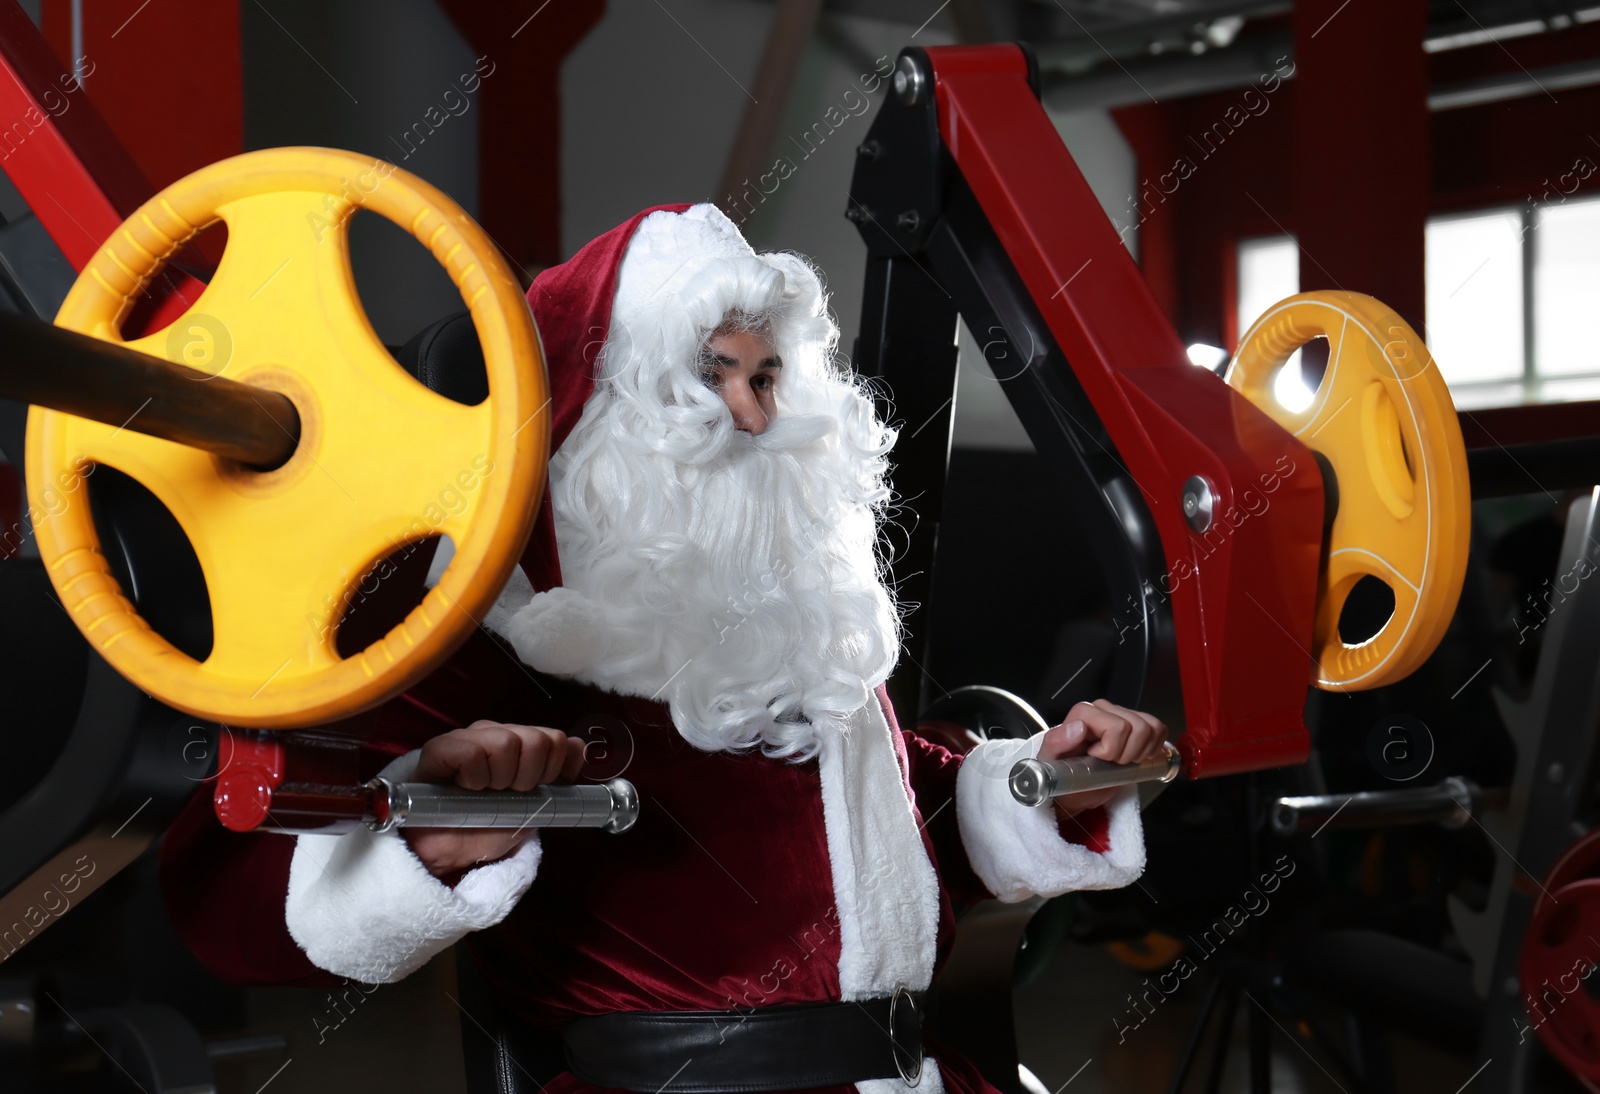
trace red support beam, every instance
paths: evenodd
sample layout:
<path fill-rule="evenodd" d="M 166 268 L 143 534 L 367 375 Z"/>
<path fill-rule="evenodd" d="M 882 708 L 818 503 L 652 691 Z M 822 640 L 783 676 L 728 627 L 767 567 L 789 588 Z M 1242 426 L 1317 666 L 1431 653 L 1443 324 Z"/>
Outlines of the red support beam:
<path fill-rule="evenodd" d="M 18 4 L 11 0 L 0 0 L 0 161 L 8 178 L 74 268 L 81 270 L 102 243 L 153 191 L 139 166 Z M 134 322 L 153 331 L 177 318 L 198 297 L 201 286 L 185 273 L 168 269 L 150 293 Z"/>
<path fill-rule="evenodd" d="M 144 172 L 153 189 L 159 189 L 200 168 L 243 151 L 243 105 L 239 5 L 185 0 L 141 6 L 144 0 L 103 0 L 80 6 L 82 21 L 79 52 L 92 69 L 82 89 Z M 71 0 L 43 0 L 41 30 L 58 57 L 71 69 L 74 60 Z"/>
<path fill-rule="evenodd" d="M 152 193 L 151 184 L 92 103 L 74 83 L 68 71 L 15 0 L 0 0 L 0 155 L 0 165 L 75 269 L 81 269 L 107 236 Z"/>
<path fill-rule="evenodd" d="M 1232 351 L 1237 342 L 1235 253 L 1239 238 L 1295 231 L 1290 171 L 1295 85 L 1293 60 L 1283 55 L 1265 66 L 1248 85 L 1211 94 L 1113 110 L 1113 117 L 1137 156 L 1138 185 L 1128 200 L 1127 220 L 1138 225 L 1140 264 L 1151 287 L 1183 339 L 1218 345 Z"/>
<path fill-rule="evenodd" d="M 1600 195 L 1600 128 L 1581 121 L 1600 117 L 1600 90 L 1599 86 L 1558 91 L 1553 97 L 1539 94 L 1513 100 L 1440 112 L 1432 118 L 1433 144 L 1432 183 L 1435 213 L 1497 205 L 1552 207 L 1573 199 Z"/>
<path fill-rule="evenodd" d="M 442 8 L 478 54 L 494 65 L 494 78 L 482 82 L 479 123 L 480 198 L 478 220 L 519 266 L 527 272 L 562 261 L 560 226 L 561 68 L 565 57 L 605 14 L 605 0 L 570 0 L 540 8 L 530 18 L 520 6 L 481 3 L 476 0 L 441 0 Z M 598 73 L 596 80 L 614 80 L 616 94 L 634 94 L 608 74 Z"/>
<path fill-rule="evenodd" d="M 1424 232 L 1430 205 L 1429 165 L 1428 58 L 1422 47 L 1426 30 L 1427 0 L 1299 0 L 1294 10 L 1295 80 L 1292 168 L 1294 217 L 1300 248 L 1300 289 L 1346 289 L 1378 297 L 1421 333 L 1425 311 Z"/>
<path fill-rule="evenodd" d="M 1178 117 L 1170 111 L 1140 107 L 1117 112 L 1116 119 L 1126 140 L 1135 152 L 1138 173 L 1135 186 L 1114 221 L 1123 242 L 1136 241 L 1139 264 L 1149 287 L 1170 322 L 1183 333 L 1183 286 L 1178 265 L 1177 233 L 1180 219 L 1177 215 L 1181 181 L 1169 173 L 1170 196 L 1162 184 L 1162 175 L 1179 164 L 1181 135 Z"/>
<path fill-rule="evenodd" d="M 22 541 L 17 532 L 22 527 L 23 505 L 23 491 L 21 478 L 16 467 L 8 463 L 0 467 L 0 530 L 0 559 L 20 557 Z"/>

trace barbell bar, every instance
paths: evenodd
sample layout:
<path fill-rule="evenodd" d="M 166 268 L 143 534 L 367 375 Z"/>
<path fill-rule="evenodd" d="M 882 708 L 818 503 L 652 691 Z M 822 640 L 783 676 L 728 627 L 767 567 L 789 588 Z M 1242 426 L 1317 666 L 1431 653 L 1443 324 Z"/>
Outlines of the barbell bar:
<path fill-rule="evenodd" d="M 1447 828 L 1460 828 L 1486 808 L 1503 808 L 1507 799 L 1506 788 L 1484 788 L 1462 776 L 1451 776 L 1436 785 L 1354 793 L 1282 797 L 1273 802 L 1269 815 L 1273 831 L 1282 836 L 1329 827 L 1337 829 L 1378 828 L 1438 823 Z"/>
<path fill-rule="evenodd" d="M 197 370 L 23 315 L 0 314 L 0 394 L 15 401 L 44 407 L 203 450 L 253 468 L 268 469 L 282 465 L 294 453 L 300 437 L 300 419 L 292 401 L 284 394 Z"/>

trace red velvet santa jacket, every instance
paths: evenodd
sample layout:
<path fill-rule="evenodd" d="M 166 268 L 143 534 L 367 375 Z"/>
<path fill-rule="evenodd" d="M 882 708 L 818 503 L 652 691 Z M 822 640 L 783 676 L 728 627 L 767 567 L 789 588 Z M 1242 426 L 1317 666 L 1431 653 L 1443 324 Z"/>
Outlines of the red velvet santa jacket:
<path fill-rule="evenodd" d="M 299 929 L 331 972 L 372 982 L 398 979 L 462 936 L 502 1005 L 538 1027 L 558 1028 L 572 1017 L 624 1010 L 730 1009 L 850 998 L 883 974 L 925 988 L 901 970 L 942 959 L 953 937 L 952 903 L 1126 885 L 1144 866 L 1137 800 L 1128 789 L 1104 809 L 1080 815 L 1075 842 L 1061 838 L 1048 810 L 1026 810 L 1009 799 L 1003 776 L 1017 755 L 1037 748 L 1037 742 L 992 742 L 963 757 L 897 726 L 880 688 L 898 778 L 867 790 L 912 812 L 932 889 L 918 892 L 915 856 L 861 855 L 845 900 L 836 891 L 840 823 L 825 799 L 822 764 L 699 751 L 683 741 L 660 704 L 527 673 L 482 633 L 423 687 L 367 719 L 391 738 L 414 740 L 481 716 L 557 727 L 594 741 L 587 777 L 627 776 L 641 792 L 642 811 L 635 829 L 617 837 L 590 830 L 548 830 L 509 859 L 470 872 L 453 889 L 429 877 L 398 835 L 321 837 L 330 853 L 300 856 L 302 903 L 332 903 L 327 923 Z M 314 985 L 339 981 L 313 963 L 286 927 L 285 900 L 297 840 L 279 835 L 228 833 L 217 824 L 203 792 L 168 833 L 162 848 L 163 882 L 172 918 L 198 956 L 219 976 L 236 982 Z M 893 951 L 918 944 L 916 928 L 873 936 L 874 905 L 908 896 L 936 920 L 936 959 Z M 934 1049 L 936 1086 L 963 1094 L 987 1085 L 949 1050 Z M 561 1077 L 558 1092 L 584 1087 L 569 1075 Z"/>

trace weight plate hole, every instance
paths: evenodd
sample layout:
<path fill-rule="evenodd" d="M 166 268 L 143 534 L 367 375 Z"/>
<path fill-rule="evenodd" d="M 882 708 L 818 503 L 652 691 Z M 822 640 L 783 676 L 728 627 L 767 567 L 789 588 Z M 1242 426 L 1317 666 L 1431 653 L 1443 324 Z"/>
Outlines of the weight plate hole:
<path fill-rule="evenodd" d="M 1275 376 L 1272 386 L 1275 399 L 1287 410 L 1298 413 L 1310 407 L 1325 374 L 1330 354 L 1328 340 L 1319 334 L 1290 354 Z"/>
<path fill-rule="evenodd" d="M 202 282 L 209 282 L 221 261 L 228 239 L 226 224 L 220 219 L 195 236 L 164 264 L 163 268 L 179 270 Z M 171 282 L 159 272 L 151 279 L 144 292 L 137 296 L 129 313 L 122 323 L 121 335 L 127 342 L 147 335 L 157 330 L 151 324 L 157 310 L 171 293 Z M 190 360 L 179 360 L 184 364 L 210 371 L 216 370 Z"/>
<path fill-rule="evenodd" d="M 214 637 L 209 593 L 198 558 L 179 522 L 153 492 L 131 477 L 107 465 L 96 465 L 88 477 L 89 504 L 101 549 L 122 591 L 158 635 L 195 661 L 204 661 L 211 653 Z"/>
<path fill-rule="evenodd" d="M 431 536 L 399 547 L 373 566 L 346 590 L 335 634 L 335 650 L 341 658 L 351 658 L 382 638 L 422 602 L 428 590 L 425 584 L 436 553 L 452 556 L 455 549 L 447 536 Z"/>
<path fill-rule="evenodd" d="M 432 253 L 403 228 L 379 214 L 358 210 L 348 223 L 348 242 L 352 274 L 358 297 L 372 327 L 387 346 L 401 346 L 417 332 L 419 318 L 429 321 L 463 310 L 466 305 L 447 272 Z"/>
<path fill-rule="evenodd" d="M 1371 640 L 1386 626 L 1394 611 L 1395 599 L 1393 591 L 1388 584 L 1374 575 L 1367 574 L 1359 579 L 1346 598 L 1340 612 L 1338 627 L 1340 639 L 1346 646 L 1358 646 Z"/>

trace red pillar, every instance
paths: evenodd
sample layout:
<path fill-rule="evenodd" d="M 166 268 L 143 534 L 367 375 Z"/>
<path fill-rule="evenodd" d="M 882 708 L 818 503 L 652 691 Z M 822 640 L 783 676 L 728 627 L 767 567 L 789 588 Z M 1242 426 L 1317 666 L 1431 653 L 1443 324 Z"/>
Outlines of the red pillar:
<path fill-rule="evenodd" d="M 20 556 L 22 540 L 21 532 L 23 507 L 22 498 L 24 493 L 18 467 L 8 463 L 0 466 L 0 559 L 14 558 Z"/>
<path fill-rule="evenodd" d="M 1179 265 L 1178 236 L 1179 201 L 1170 201 L 1154 182 L 1172 166 L 1178 155 L 1171 111 L 1155 104 L 1141 104 L 1112 111 L 1115 122 L 1135 153 L 1136 175 L 1134 191 L 1128 195 L 1119 216 L 1114 218 L 1119 231 L 1137 238 L 1139 266 L 1163 311 L 1185 339 L 1191 336 L 1183 322 L 1182 286 Z"/>
<path fill-rule="evenodd" d="M 1426 21 L 1426 0 L 1298 0 L 1294 10 L 1295 66 L 1293 173 L 1294 222 L 1300 246 L 1301 289 L 1344 289 L 1376 296 L 1421 331 L 1424 314 L 1424 233 L 1430 198 L 1427 58 L 1422 48 Z"/>
<path fill-rule="evenodd" d="M 206 165 L 243 151 L 243 129 L 240 17 L 237 4 L 185 0 L 141 6 L 141 0 L 108 0 L 82 6 L 81 51 L 85 60 L 85 92 L 156 190 Z M 74 70 L 72 18 L 70 0 L 43 0 L 41 31 L 69 72 Z"/>
<path fill-rule="evenodd" d="M 484 4 L 474 0 L 443 0 L 441 6 L 475 51 L 494 63 L 494 77 L 482 83 L 479 128 L 480 190 L 479 221 L 524 269 L 542 267 L 562 261 L 560 234 L 560 79 L 563 59 L 604 15 L 604 0 L 569 0 L 539 8 L 532 18 L 518 5 Z M 611 84 L 611 94 L 645 94 L 614 72 L 597 72 L 594 80 Z"/>

